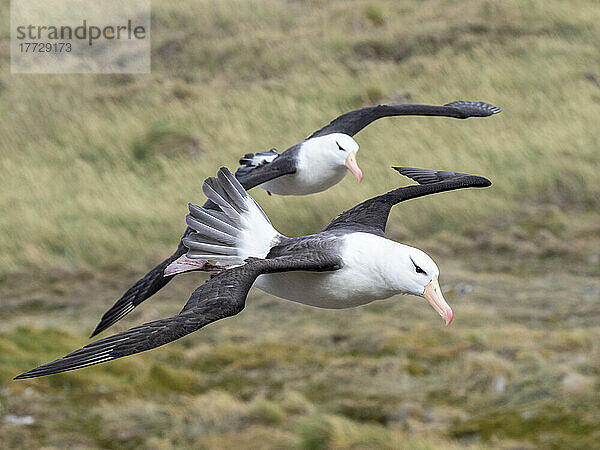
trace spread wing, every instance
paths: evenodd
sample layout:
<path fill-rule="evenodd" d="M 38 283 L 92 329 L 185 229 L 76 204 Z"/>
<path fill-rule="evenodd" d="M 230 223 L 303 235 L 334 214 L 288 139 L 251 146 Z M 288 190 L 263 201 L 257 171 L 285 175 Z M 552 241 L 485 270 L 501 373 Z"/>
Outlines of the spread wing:
<path fill-rule="evenodd" d="M 90 337 L 93 337 L 112 325 L 132 311 L 136 307 L 161 289 L 172 280 L 173 276 L 163 276 L 165 268 L 187 252 L 187 248 L 180 242 L 175 252 L 152 269 L 125 292 L 122 296 L 102 317 L 99 323 L 93 332 Z M 194 230 L 188 227 L 182 238 L 188 237 L 186 236 Z"/>
<path fill-rule="evenodd" d="M 261 274 L 296 270 L 313 271 L 338 270 L 341 266 L 341 260 L 336 255 L 308 250 L 284 257 L 268 259 L 253 259 L 242 266 L 226 270 L 218 274 L 196 289 L 180 313 L 172 317 L 147 323 L 118 334 L 93 342 L 59 359 L 19 375 L 15 379 L 32 378 L 77 369 L 131 355 L 161 346 L 178 339 L 218 320 L 235 315 L 243 310 L 247 293 L 257 277 Z"/>
<path fill-rule="evenodd" d="M 419 184 L 399 188 L 382 195 L 370 199 L 341 214 L 329 224 L 326 230 L 342 228 L 348 228 L 379 234 L 384 234 L 389 213 L 392 207 L 400 202 L 432 194 L 464 188 L 477 187 L 488 187 L 492 183 L 487 179 L 480 176 L 452 172 L 403 167 L 393 167 L 400 173 L 418 182 Z"/>
<path fill-rule="evenodd" d="M 405 115 L 443 116 L 461 118 L 489 116 L 500 112 L 501 108 L 482 102 L 457 101 L 441 106 L 408 104 L 382 105 L 364 108 L 349 112 L 335 119 L 331 123 L 314 133 L 310 137 L 320 136 L 337 132 L 341 132 L 352 136 L 372 122 L 383 117 Z M 180 241 L 178 248 L 171 256 L 160 263 L 139 280 L 130 288 L 122 296 L 103 316 L 91 336 L 95 336 L 122 318 L 172 280 L 174 275 L 165 276 L 163 272 L 166 267 L 186 253 L 187 249 Z M 292 147 L 271 162 L 236 174 L 243 187 L 247 190 L 266 182 L 284 175 L 295 173 L 296 169 L 295 149 Z M 188 228 L 182 238 L 186 237 L 192 230 Z"/>
<path fill-rule="evenodd" d="M 175 252 L 152 269 L 142 278 L 126 291 L 104 315 L 90 337 L 94 337 L 115 323 L 170 282 L 175 275 L 164 275 L 165 268 L 185 254 L 188 250 L 181 241 L 194 231 L 188 226 Z M 284 153 L 270 163 L 254 168 L 250 172 L 235 174 L 244 188 L 248 190 L 263 183 L 283 175 L 294 173 L 296 169 L 292 151 L 289 156 Z M 208 201 L 203 207 L 218 208 L 212 202 Z"/>
<path fill-rule="evenodd" d="M 373 106 L 355 110 L 344 114 L 335 119 L 327 125 L 309 136 L 309 138 L 335 133 L 342 133 L 353 136 L 375 120 L 385 117 L 409 115 L 428 116 L 437 116 L 450 117 L 464 119 L 471 117 L 486 117 L 501 112 L 501 108 L 483 102 L 455 101 L 442 106 L 414 104 L 394 104 Z"/>

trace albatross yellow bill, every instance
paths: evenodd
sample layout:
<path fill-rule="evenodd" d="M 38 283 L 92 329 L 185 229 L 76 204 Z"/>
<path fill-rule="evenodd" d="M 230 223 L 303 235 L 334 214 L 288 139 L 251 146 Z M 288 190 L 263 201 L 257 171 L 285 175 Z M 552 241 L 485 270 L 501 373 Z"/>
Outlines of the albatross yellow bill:
<path fill-rule="evenodd" d="M 443 297 L 441 289 L 439 285 L 437 277 L 434 277 L 431 281 L 425 288 L 423 296 L 439 314 L 445 322 L 446 325 L 448 325 L 452 322 L 453 318 L 453 312 L 452 310 Z"/>
<path fill-rule="evenodd" d="M 359 182 L 362 180 L 363 174 L 357 163 L 356 157 L 356 153 L 351 151 L 346 159 L 346 161 L 345 165 L 352 174 L 356 177 Z"/>

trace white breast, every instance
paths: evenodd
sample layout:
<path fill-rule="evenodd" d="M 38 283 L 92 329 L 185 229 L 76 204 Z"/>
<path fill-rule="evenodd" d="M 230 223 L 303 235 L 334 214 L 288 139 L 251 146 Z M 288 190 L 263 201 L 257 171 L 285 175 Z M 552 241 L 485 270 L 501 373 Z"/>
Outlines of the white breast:
<path fill-rule="evenodd" d="M 391 244 L 397 243 L 375 235 L 364 233 L 353 233 L 342 237 L 343 241 L 341 252 L 343 263 L 342 269 L 332 272 L 290 272 L 274 274 L 262 275 L 257 279 L 255 286 L 264 291 L 276 296 L 289 300 L 317 307 L 336 309 L 353 307 L 369 303 L 378 299 L 388 298 L 396 293 L 387 284 L 382 272 L 385 266 L 382 262 L 382 258 Z"/>
<path fill-rule="evenodd" d="M 272 193 L 280 195 L 306 195 L 321 192 L 333 186 L 341 181 L 347 173 L 347 168 L 343 165 L 335 164 L 327 157 L 327 153 L 320 146 L 320 141 L 313 139 L 304 142 L 298 152 L 298 164 L 296 174 L 285 175 L 260 185 L 260 187 Z"/>

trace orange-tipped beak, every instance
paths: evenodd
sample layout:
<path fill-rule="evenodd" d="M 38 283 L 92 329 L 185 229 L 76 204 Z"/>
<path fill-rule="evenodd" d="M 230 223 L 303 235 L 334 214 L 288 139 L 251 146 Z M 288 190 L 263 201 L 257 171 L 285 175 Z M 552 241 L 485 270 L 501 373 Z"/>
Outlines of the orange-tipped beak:
<path fill-rule="evenodd" d="M 424 297 L 438 313 L 444 320 L 446 325 L 448 325 L 452 322 L 453 318 L 453 314 L 452 310 L 443 297 L 441 289 L 439 285 L 437 277 L 434 277 L 431 281 L 426 287 L 423 295 Z"/>
<path fill-rule="evenodd" d="M 359 182 L 361 181 L 363 176 L 362 172 L 357 163 L 356 158 L 356 153 L 352 152 L 350 152 L 346 160 L 346 161 L 345 165 L 352 174 L 356 177 Z"/>

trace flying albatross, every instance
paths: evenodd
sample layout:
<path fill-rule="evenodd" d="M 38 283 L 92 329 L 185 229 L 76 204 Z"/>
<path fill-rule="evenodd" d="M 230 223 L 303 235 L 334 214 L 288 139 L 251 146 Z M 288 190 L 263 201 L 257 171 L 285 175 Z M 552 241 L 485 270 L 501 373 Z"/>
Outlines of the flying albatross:
<path fill-rule="evenodd" d="M 16 379 L 37 377 L 85 367 L 155 348 L 180 338 L 218 320 L 235 315 L 243 310 L 246 297 L 252 285 L 281 298 L 323 308 L 347 308 L 365 304 L 397 294 L 411 294 L 425 298 L 448 325 L 453 320 L 453 312 L 444 299 L 438 281 L 439 269 L 432 259 L 422 251 L 385 238 L 384 233 L 390 209 L 397 203 L 426 195 L 463 188 L 490 186 L 490 181 L 483 177 L 459 173 L 400 167 L 394 167 L 398 172 L 420 183 L 399 188 L 365 201 L 338 216 L 321 233 L 289 239 L 276 231 L 261 208 L 226 168 L 220 169 L 216 178 L 209 178 L 204 182 L 203 191 L 221 210 L 190 205 L 186 223 L 193 231 L 182 240 L 188 250 L 182 258 L 186 259 L 189 270 L 202 269 L 206 260 L 227 267 L 195 290 L 180 313 L 172 317 L 151 322 L 94 342 L 59 359 L 19 375 Z"/>
<path fill-rule="evenodd" d="M 355 110 L 341 115 L 327 125 L 313 133 L 302 142 L 291 147 L 280 154 L 275 150 L 254 154 L 246 154 L 240 161 L 242 165 L 235 174 L 242 186 L 247 190 L 257 186 L 279 195 L 302 195 L 320 192 L 340 182 L 349 170 L 360 182 L 362 173 L 355 158 L 359 147 L 353 136 L 374 121 L 385 117 L 409 115 L 428 116 L 440 116 L 464 119 L 471 117 L 486 117 L 500 112 L 501 108 L 483 102 L 455 101 L 442 106 L 413 104 L 394 104 L 373 106 Z M 166 267 L 185 253 L 187 248 L 181 243 L 172 255 L 152 269 L 125 292 L 103 316 L 91 336 L 95 336 L 122 318 L 168 283 L 174 276 L 163 273 Z M 182 238 L 186 237 L 192 230 L 188 227 Z"/>

